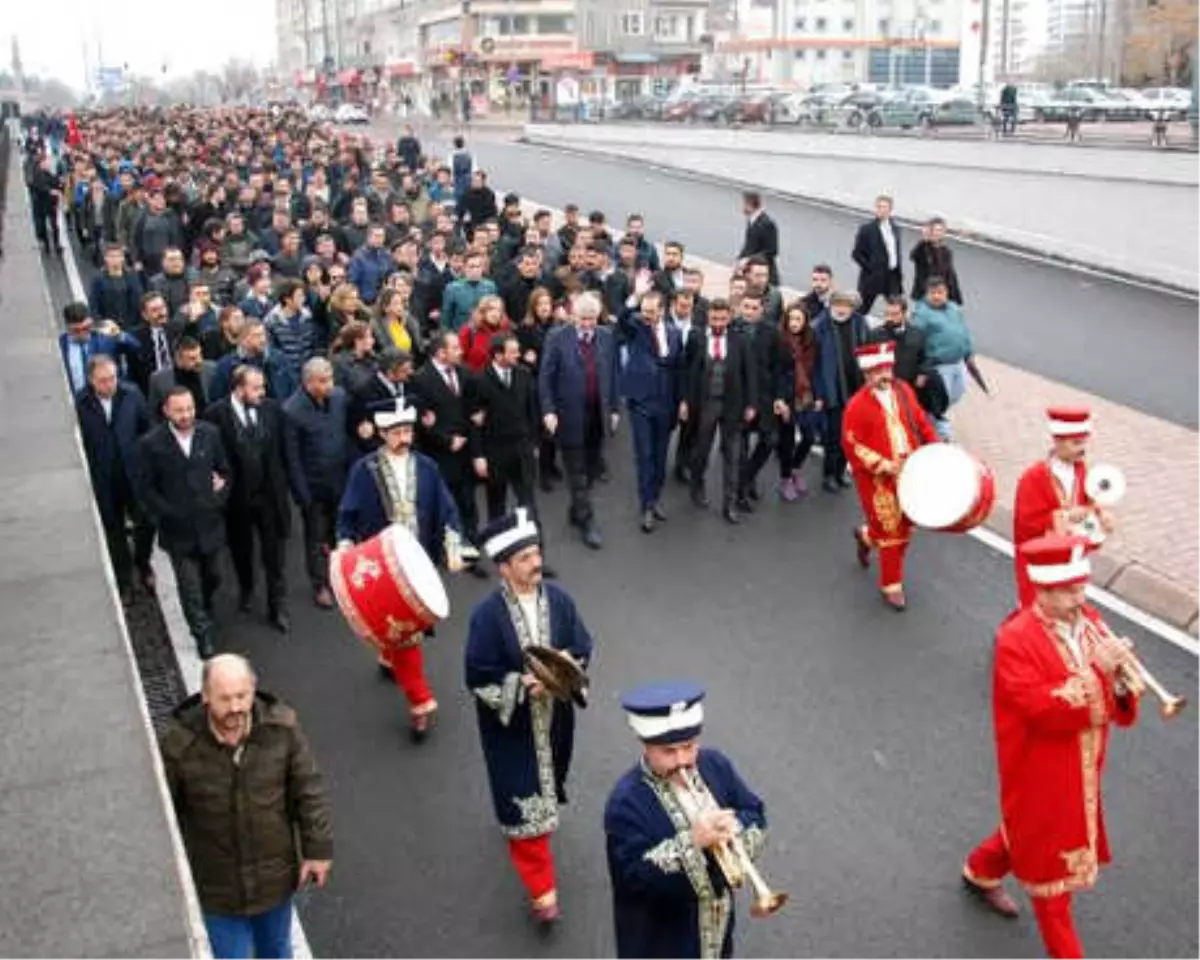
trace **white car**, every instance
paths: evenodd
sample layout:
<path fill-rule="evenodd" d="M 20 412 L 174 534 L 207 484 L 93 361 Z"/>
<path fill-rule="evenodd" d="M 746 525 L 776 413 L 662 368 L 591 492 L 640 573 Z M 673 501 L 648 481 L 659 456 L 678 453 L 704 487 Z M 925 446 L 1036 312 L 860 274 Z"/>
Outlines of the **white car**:
<path fill-rule="evenodd" d="M 1165 87 L 1142 89 L 1140 93 L 1143 101 L 1150 105 L 1150 110 L 1171 110 L 1172 116 L 1182 119 L 1186 117 L 1191 101 L 1191 94 L 1189 90 L 1183 88 Z"/>
<path fill-rule="evenodd" d="M 370 117 L 364 108 L 354 103 L 342 103 L 336 110 L 334 114 L 334 121 L 339 124 L 366 124 L 370 123 Z"/>

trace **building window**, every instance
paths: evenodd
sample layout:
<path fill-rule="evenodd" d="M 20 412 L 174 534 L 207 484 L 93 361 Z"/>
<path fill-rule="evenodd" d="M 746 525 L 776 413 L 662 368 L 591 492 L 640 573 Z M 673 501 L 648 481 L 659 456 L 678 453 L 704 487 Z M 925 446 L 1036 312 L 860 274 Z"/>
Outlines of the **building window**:
<path fill-rule="evenodd" d="M 845 18 L 843 21 L 843 30 L 848 33 L 854 32 L 855 23 L 853 18 Z"/>
<path fill-rule="evenodd" d="M 537 18 L 537 33 L 542 34 L 572 34 L 575 29 L 573 16 L 567 15 L 542 15 Z"/>
<path fill-rule="evenodd" d="M 621 32 L 628 36 L 642 36 L 644 32 L 643 14 L 640 12 L 628 12 L 621 15 L 620 22 Z"/>
<path fill-rule="evenodd" d="M 806 55 L 807 51 L 803 49 L 799 49 L 794 52 L 794 59 L 801 61 L 806 59 Z"/>
<path fill-rule="evenodd" d="M 815 52 L 815 58 L 822 61 L 826 59 L 827 51 L 823 49 L 817 49 Z"/>
<path fill-rule="evenodd" d="M 654 36 L 659 39 L 676 39 L 679 35 L 680 22 L 678 17 L 673 15 L 656 17 L 654 21 Z"/>
<path fill-rule="evenodd" d="M 942 29 L 942 23 L 938 20 L 930 20 L 929 25 L 928 32 L 933 35 L 941 34 Z"/>
<path fill-rule="evenodd" d="M 827 25 L 826 17 L 817 17 L 815 21 L 815 28 L 816 32 L 821 33 L 825 32 Z"/>
<path fill-rule="evenodd" d="M 880 18 L 878 21 L 878 34 L 885 37 L 889 35 L 890 26 L 890 22 L 888 18 Z"/>
<path fill-rule="evenodd" d="M 842 53 L 842 59 L 845 61 L 849 61 L 853 60 L 854 56 L 853 51 L 849 50 L 844 50 Z"/>
<path fill-rule="evenodd" d="M 797 32 L 804 32 L 807 27 L 807 21 L 805 17 L 797 17 L 795 21 L 794 27 Z"/>

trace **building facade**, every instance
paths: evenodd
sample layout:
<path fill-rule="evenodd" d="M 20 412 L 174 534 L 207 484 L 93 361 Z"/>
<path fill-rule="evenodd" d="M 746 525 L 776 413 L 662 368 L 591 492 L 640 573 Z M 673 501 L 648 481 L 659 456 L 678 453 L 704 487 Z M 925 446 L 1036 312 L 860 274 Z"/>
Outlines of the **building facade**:
<path fill-rule="evenodd" d="M 969 81 L 972 59 L 977 65 L 983 12 L 981 0 L 749 0 L 737 0 L 715 39 L 714 72 L 753 82 L 805 88 L 824 83 L 927 84 L 944 88 Z"/>

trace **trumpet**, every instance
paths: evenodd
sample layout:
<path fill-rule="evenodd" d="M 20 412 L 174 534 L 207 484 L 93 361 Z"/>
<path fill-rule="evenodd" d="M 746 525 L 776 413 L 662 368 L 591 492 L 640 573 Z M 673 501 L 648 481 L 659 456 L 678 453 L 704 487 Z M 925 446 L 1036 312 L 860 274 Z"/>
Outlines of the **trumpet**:
<path fill-rule="evenodd" d="M 730 888 L 739 890 L 748 882 L 754 897 L 751 909 L 751 917 L 758 918 L 770 916 L 782 908 L 789 898 L 788 892 L 773 892 L 750 858 L 739 831 L 732 839 L 715 846 L 711 850 L 717 865 Z M 693 821 L 702 812 L 720 809 L 697 771 L 691 768 L 683 768 L 679 771 L 689 803 L 689 815 Z"/>
<path fill-rule="evenodd" d="M 1129 687 L 1137 693 L 1147 689 L 1160 700 L 1160 713 L 1164 720 L 1170 720 L 1179 714 L 1187 705 L 1186 697 L 1172 695 L 1132 652 L 1132 643 L 1125 638 L 1118 638 L 1108 626 L 1101 623 L 1097 631 L 1107 639 L 1115 641 L 1129 648 L 1129 660 L 1119 667 L 1120 678 Z"/>

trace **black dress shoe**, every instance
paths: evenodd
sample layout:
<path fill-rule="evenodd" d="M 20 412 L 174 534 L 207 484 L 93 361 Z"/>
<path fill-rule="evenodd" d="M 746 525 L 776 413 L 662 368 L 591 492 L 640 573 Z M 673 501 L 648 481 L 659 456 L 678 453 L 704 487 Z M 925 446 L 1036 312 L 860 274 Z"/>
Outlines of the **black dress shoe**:
<path fill-rule="evenodd" d="M 690 483 L 690 472 L 685 466 L 677 466 L 674 471 L 674 476 L 676 481 L 681 484 L 686 484 Z"/>
<path fill-rule="evenodd" d="M 201 660 L 207 660 L 212 658 L 215 654 L 215 649 L 212 637 L 212 632 L 210 631 L 196 638 L 197 652 Z"/>
<path fill-rule="evenodd" d="M 703 491 L 693 490 L 690 496 L 691 503 L 696 507 L 700 509 L 707 509 L 710 505 L 710 500 Z"/>
<path fill-rule="evenodd" d="M 250 613 L 252 609 L 252 594 L 248 592 L 239 594 L 237 609 L 239 613 L 244 614 Z"/>
<path fill-rule="evenodd" d="M 542 492 L 549 493 L 553 491 L 554 487 L 552 479 L 547 475 L 543 474 L 540 479 L 540 488 Z"/>
<path fill-rule="evenodd" d="M 747 497 L 740 497 L 735 504 L 737 510 L 744 514 L 750 514 L 754 512 L 754 506 Z"/>
<path fill-rule="evenodd" d="M 589 548 L 595 550 L 601 549 L 603 545 L 603 539 L 594 525 L 590 524 L 583 529 L 582 537 L 584 544 Z"/>
<path fill-rule="evenodd" d="M 280 633 L 285 635 L 290 633 L 291 624 L 290 619 L 287 613 L 283 611 L 275 611 L 269 617 L 270 624 Z"/>
<path fill-rule="evenodd" d="M 655 527 L 655 521 L 653 512 L 650 509 L 643 512 L 640 524 L 641 531 L 647 534 L 652 533 Z"/>
<path fill-rule="evenodd" d="M 752 484 L 746 489 L 746 498 L 753 502 L 758 502 L 760 499 L 760 495 L 756 485 Z"/>
<path fill-rule="evenodd" d="M 838 493 L 840 490 L 836 480 L 831 477 L 825 477 L 822 481 L 821 485 L 823 490 L 828 493 Z"/>
<path fill-rule="evenodd" d="M 840 488 L 848 488 L 852 486 L 852 481 L 846 473 L 843 473 L 837 477 L 837 483 Z"/>
<path fill-rule="evenodd" d="M 611 478 L 607 468 L 602 468 L 596 478 L 600 483 L 605 484 L 609 483 Z"/>
<path fill-rule="evenodd" d="M 564 478 L 564 474 L 561 468 L 558 467 L 555 463 L 551 463 L 548 467 L 546 471 L 551 479 L 556 481 L 560 481 Z"/>
<path fill-rule="evenodd" d="M 664 522 L 667 520 L 667 516 L 660 505 L 656 503 L 652 508 L 651 512 L 655 520 L 659 522 Z"/>
<path fill-rule="evenodd" d="M 722 515 L 726 522 L 732 525 L 739 525 L 742 521 L 737 509 L 731 506 L 728 506 L 724 508 Z"/>

